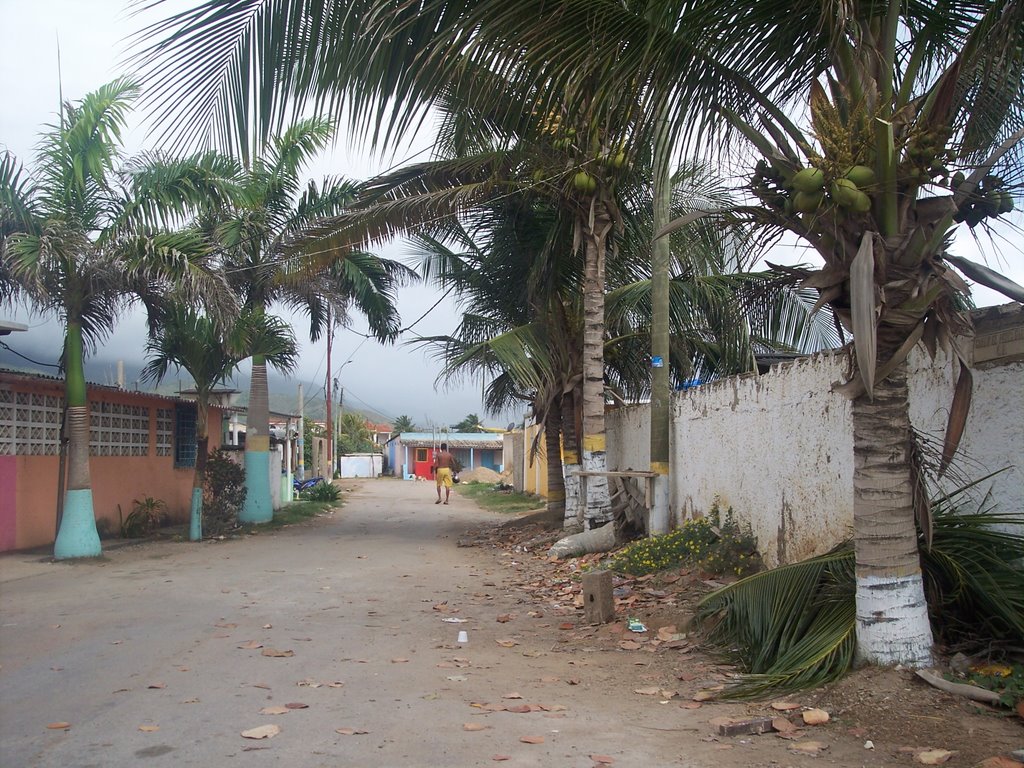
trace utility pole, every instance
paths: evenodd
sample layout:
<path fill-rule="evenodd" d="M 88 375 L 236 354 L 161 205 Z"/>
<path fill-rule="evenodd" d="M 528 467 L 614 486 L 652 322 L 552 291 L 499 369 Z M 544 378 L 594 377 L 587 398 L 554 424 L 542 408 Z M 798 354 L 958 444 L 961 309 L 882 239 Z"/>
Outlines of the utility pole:
<path fill-rule="evenodd" d="M 304 456 L 304 416 L 303 387 L 302 383 L 298 383 L 298 415 L 297 458 L 297 470 L 296 475 L 300 483 L 305 479 Z"/>
<path fill-rule="evenodd" d="M 331 354 L 332 350 L 332 328 L 330 306 L 327 310 L 327 345 L 326 368 L 327 366 L 325 393 L 326 412 L 325 419 L 328 475 L 326 479 L 329 483 L 333 478 L 334 471 L 333 464 L 333 437 L 332 404 L 331 386 L 332 370 Z"/>

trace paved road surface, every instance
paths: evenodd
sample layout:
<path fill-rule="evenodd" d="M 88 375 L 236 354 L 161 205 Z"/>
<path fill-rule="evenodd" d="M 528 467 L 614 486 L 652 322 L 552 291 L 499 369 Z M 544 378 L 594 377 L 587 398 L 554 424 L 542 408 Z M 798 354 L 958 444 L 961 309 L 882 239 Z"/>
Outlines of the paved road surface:
<path fill-rule="evenodd" d="M 713 765 L 712 749 L 681 723 L 677 706 L 652 707 L 622 685 L 623 655 L 566 653 L 558 647 L 558 625 L 528 618 L 522 593 L 510 586 L 516 569 L 508 554 L 493 549 L 456 547 L 458 536 L 492 517 L 456 495 L 450 506 L 434 506 L 432 485 L 391 480 L 355 481 L 343 509 L 311 523 L 229 542 L 154 543 L 111 549 L 102 561 L 58 564 L 27 555 L 0 556 L 0 765 L 10 768 L 160 766 L 289 766 L 592 766 L 591 753 L 612 756 L 616 766 Z M 487 711 L 471 704 L 540 704 L 547 709 L 522 714 Z M 259 741 L 241 738 L 241 731 L 265 725 L 279 725 L 279 735 Z M 260 709 L 293 703 L 309 705 L 280 714 L 261 714 Z M 456 645 L 459 629 L 469 633 L 466 647 Z M 454 609 L 447 614 L 433 609 L 443 600 Z M 517 614 L 511 623 L 495 621 L 503 613 Z M 68 729 L 47 729 L 48 723 L 69 722 Z M 519 643 L 509 649 L 495 641 L 508 638 Z M 455 616 L 469 620 L 461 625 L 441 621 Z M 543 744 L 524 743 L 521 737 L 542 737 Z M 289 652 L 284 657 L 262 655 L 271 650 Z M 367 731 L 347 736 L 336 729 Z M 515 691 L 523 699 L 502 699 Z"/>

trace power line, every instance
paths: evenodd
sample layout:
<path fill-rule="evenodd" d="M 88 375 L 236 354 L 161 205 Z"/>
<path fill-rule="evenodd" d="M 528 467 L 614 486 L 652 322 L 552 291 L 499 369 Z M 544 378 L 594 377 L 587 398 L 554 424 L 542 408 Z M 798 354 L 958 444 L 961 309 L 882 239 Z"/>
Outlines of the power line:
<path fill-rule="evenodd" d="M 60 365 L 41 362 L 42 361 L 37 361 L 20 353 L 5 343 L 0 340 L 0 346 L 6 349 L 15 355 L 33 364 L 51 368 L 60 369 Z"/>

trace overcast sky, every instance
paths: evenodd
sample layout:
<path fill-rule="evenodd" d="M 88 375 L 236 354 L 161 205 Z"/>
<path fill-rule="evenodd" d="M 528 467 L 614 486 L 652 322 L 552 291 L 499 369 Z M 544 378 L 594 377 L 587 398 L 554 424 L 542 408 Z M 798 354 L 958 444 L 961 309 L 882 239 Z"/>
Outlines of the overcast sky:
<path fill-rule="evenodd" d="M 41 129 L 52 121 L 59 107 L 60 79 L 58 75 L 57 44 L 59 39 L 64 98 L 75 100 L 126 71 L 118 65 L 127 49 L 126 38 L 143 25 L 126 12 L 127 0 L 0 0 L 0 150 L 6 148 L 28 164 Z M 427 353 L 404 343 L 422 337 L 452 332 L 458 320 L 453 300 L 445 300 L 391 348 L 364 338 L 365 324 L 354 316 L 353 328 L 336 333 L 332 354 L 332 368 L 344 389 L 346 405 L 374 410 L 390 418 L 406 413 L 420 426 L 455 423 L 470 413 L 479 414 L 487 425 L 504 426 L 522 412 L 486 417 L 481 400 L 481 382 L 465 381 L 446 389 L 434 388 L 439 366 Z M 311 178 L 340 174 L 349 178 L 365 178 L 429 147 L 427 136 L 398 151 L 397 157 L 372 157 L 362 148 L 348 146 L 344 138 L 308 172 Z M 105 363 L 102 384 L 112 379 L 117 359 L 125 359 L 130 382 L 135 362 L 142 360 L 145 337 L 144 318 L 138 313 L 123 317 L 114 334 L 95 357 Z M 4 341 L 16 350 L 41 362 L 55 363 L 60 353 L 60 334 L 55 324 L 22 311 L 12 318 L 30 325 L 30 331 L 5 337 Z M 308 322 L 298 316 L 293 319 L 296 335 L 303 347 L 299 370 L 290 384 L 272 384 L 275 390 L 295 391 L 300 380 L 306 393 L 323 390 L 326 372 L 326 341 L 308 342 Z M 428 311 L 441 295 L 434 287 L 420 285 L 400 289 L 399 307 L 405 327 Z M 150 146 L 141 124 L 124 137 L 129 152 Z M 382 256 L 407 261 L 405 245 L 397 242 L 377 252 Z M 26 365 L 23 361 L 0 347 L 0 364 Z M 192 5 L 191 0 L 181 0 L 164 8 Z M 147 19 L 170 14 L 165 9 Z"/>
<path fill-rule="evenodd" d="M 73 100 L 126 72 L 119 65 L 127 48 L 126 38 L 143 26 L 141 21 L 126 14 L 127 0 L 0 0 L 0 149 L 7 148 L 24 161 L 30 161 L 39 132 L 57 113 L 59 88 L 57 45 L 59 40 L 64 97 Z M 366 329 L 358 319 L 351 329 L 337 333 L 331 365 L 345 390 L 346 404 L 373 409 L 391 418 L 406 413 L 421 426 L 456 422 L 470 412 L 483 416 L 480 382 L 464 382 L 453 388 L 439 390 L 434 386 L 439 367 L 425 352 L 405 344 L 416 336 L 451 333 L 457 324 L 457 308 L 447 299 L 406 333 L 398 345 L 385 348 L 359 335 Z M 953 251 L 965 257 L 983 260 L 1024 284 L 1024 238 L 1020 235 L 1021 214 L 1018 210 L 1011 219 L 1015 227 L 1002 226 L 995 245 L 984 239 L 980 244 L 961 226 Z M 397 152 L 397 157 L 376 158 L 342 140 L 309 172 L 313 178 L 335 173 L 359 179 L 426 150 L 428 136 Z M 21 312 L 12 318 L 30 324 L 30 331 L 4 338 L 17 351 L 44 362 L 55 363 L 60 353 L 61 334 L 53 323 Z M 144 321 L 139 314 L 123 317 L 115 333 L 97 355 L 112 371 L 117 359 L 126 359 L 132 379 L 132 361 L 140 362 L 145 341 Z M 295 331 L 303 349 L 299 370 L 289 388 L 302 381 L 307 394 L 323 388 L 326 371 L 326 344 L 308 342 L 308 324 L 301 318 L 294 318 Z M 402 289 L 398 304 L 406 326 L 428 311 L 440 295 L 428 285 Z M 788 248 L 770 258 L 785 263 L 807 262 L 815 257 L 805 248 Z M 129 152 L 147 146 L 144 127 L 137 127 L 125 137 Z M 974 293 L 979 306 L 1007 301 L 996 293 L 982 289 Z M 405 247 L 399 242 L 380 251 L 380 255 L 405 260 Z M 174 7 L 194 5 L 190 0 L 178 0 L 146 18 L 167 16 Z M 500 425 L 521 417 L 521 412 L 486 418 L 484 423 Z M 0 348 L 0 364 L 22 364 L 19 358 Z"/>

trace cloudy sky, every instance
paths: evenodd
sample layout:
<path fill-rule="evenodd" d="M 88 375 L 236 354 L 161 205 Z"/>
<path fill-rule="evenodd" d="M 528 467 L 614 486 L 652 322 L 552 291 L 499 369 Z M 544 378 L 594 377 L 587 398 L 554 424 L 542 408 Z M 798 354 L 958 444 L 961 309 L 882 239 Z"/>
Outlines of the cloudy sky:
<path fill-rule="evenodd" d="M 61 79 L 65 98 L 74 100 L 126 71 L 120 65 L 128 46 L 126 39 L 143 25 L 126 11 L 127 0 L 0 0 L 0 136 L 0 151 L 7 148 L 24 161 L 30 161 L 41 127 L 52 121 L 58 109 Z M 435 387 L 439 367 L 429 354 L 410 344 L 416 337 L 451 333 L 457 322 L 457 309 L 449 299 L 428 313 L 441 294 L 432 287 L 420 285 L 400 289 L 399 308 L 406 327 L 428 312 L 395 346 L 384 347 L 362 336 L 366 326 L 356 317 L 351 329 L 338 331 L 334 341 L 331 366 L 344 389 L 346 406 L 377 411 L 387 418 L 407 414 L 420 426 L 455 423 L 471 412 L 483 416 L 486 424 L 503 426 L 522 415 L 506 413 L 486 418 L 481 401 L 481 382 L 463 381 L 447 388 Z M 371 156 L 364 148 L 349 146 L 344 138 L 309 171 L 310 178 L 339 174 L 351 178 L 364 178 L 427 149 L 426 136 L 382 158 Z M 125 359 L 129 383 L 144 351 L 145 333 L 143 316 L 134 313 L 121 319 L 116 331 L 94 358 L 105 365 L 89 374 L 104 383 L 113 380 L 117 360 Z M 60 335 L 54 323 L 20 310 L 13 319 L 30 325 L 30 331 L 5 337 L 4 341 L 17 351 L 40 362 L 55 363 L 60 353 Z M 292 381 L 271 384 L 276 391 L 296 392 L 301 380 L 306 394 L 323 390 L 327 370 L 325 340 L 312 345 L 308 340 L 308 322 L 297 316 L 293 325 L 303 348 L 299 369 Z M 144 125 L 138 124 L 124 139 L 129 152 L 149 146 Z M 378 251 L 383 256 L 407 261 L 407 247 L 398 242 Z M 24 361 L 0 347 L 0 364 L 25 365 Z M 178 0 L 164 8 L 191 5 L 187 0 Z"/>
<path fill-rule="evenodd" d="M 126 12 L 127 0 L 0 0 L 0 133 L 0 146 L 29 162 L 39 131 L 57 113 L 61 79 L 65 98 L 76 99 L 126 71 L 119 64 L 127 50 L 126 39 L 143 25 Z M 447 299 L 430 311 L 440 294 L 428 285 L 402 289 L 398 303 L 405 326 L 427 313 L 396 346 L 384 348 L 360 335 L 365 329 L 357 319 L 352 328 L 337 333 L 331 364 L 345 391 L 346 404 L 377 411 L 386 417 L 408 414 L 420 425 L 453 423 L 471 412 L 483 415 L 480 382 L 465 381 L 443 390 L 434 385 L 439 366 L 427 353 L 407 343 L 419 336 L 452 332 L 457 322 L 457 308 Z M 960 255 L 982 260 L 1024 284 L 1024 241 L 1020 229 L 1022 219 L 1020 211 L 1013 213 L 1012 224 L 998 229 L 995 241 L 976 239 L 962 226 L 953 250 Z M 363 147 L 351 146 L 343 139 L 309 171 L 312 178 L 335 173 L 352 178 L 364 178 L 405 159 L 422 154 L 428 145 L 426 136 L 394 151 L 393 156 L 373 157 Z M 92 377 L 111 382 L 117 359 L 126 360 L 129 382 L 142 356 L 145 337 L 143 318 L 136 313 L 122 318 L 116 331 L 95 358 L 104 364 L 99 375 L 94 367 Z M 60 351 L 60 332 L 51 321 L 19 311 L 13 319 L 30 324 L 30 331 L 6 337 L 6 342 L 21 353 L 42 362 L 55 363 Z M 301 380 L 307 394 L 323 390 L 326 373 L 326 343 L 308 343 L 308 324 L 295 317 L 296 334 L 303 345 L 302 361 L 294 380 L 276 386 L 277 391 L 294 391 Z M 813 259 L 805 248 L 790 248 L 771 255 L 772 260 L 793 264 Z M 125 138 L 129 152 L 148 146 L 144 126 L 138 124 Z M 998 294 L 982 289 L 974 294 L 979 306 L 1005 302 Z M 379 251 L 384 257 L 408 259 L 404 246 L 399 242 Z M 145 19 L 164 17 L 173 7 L 193 5 L 190 0 L 176 0 Z M 522 415 L 512 413 L 487 418 L 485 423 L 502 425 Z M 0 364 L 22 364 L 18 357 L 0 347 Z M 61 65 L 58 70 L 58 41 Z"/>

